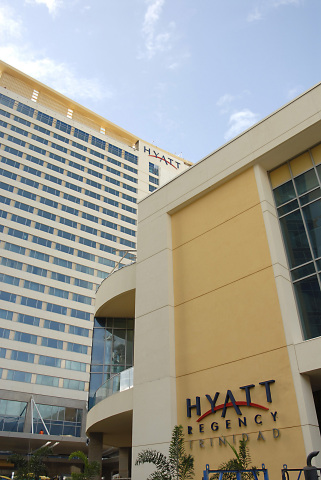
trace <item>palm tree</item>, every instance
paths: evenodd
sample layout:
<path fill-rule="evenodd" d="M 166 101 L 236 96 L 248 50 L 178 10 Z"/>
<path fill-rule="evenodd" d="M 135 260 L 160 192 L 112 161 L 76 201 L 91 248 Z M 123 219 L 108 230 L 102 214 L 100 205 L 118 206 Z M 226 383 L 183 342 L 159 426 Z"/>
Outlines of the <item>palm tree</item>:
<path fill-rule="evenodd" d="M 233 458 L 228 461 L 223 463 L 219 466 L 219 470 L 233 470 L 235 471 L 256 469 L 256 466 L 250 466 L 251 462 L 251 458 L 247 444 L 247 442 L 244 438 L 239 441 L 239 451 L 237 451 L 232 445 L 227 442 L 235 454 L 235 458 Z M 236 480 L 236 473 L 231 472 L 223 474 L 223 480 Z M 255 478 L 251 472 L 247 472 L 242 475 L 242 479 L 247 480 L 251 480 Z M 219 474 L 216 474 L 211 477 L 211 480 L 216 480 L 219 478 Z M 259 475 L 259 472 L 256 473 Z"/>
<path fill-rule="evenodd" d="M 100 472 L 101 468 L 100 463 L 96 461 L 89 462 L 86 455 L 81 451 L 76 451 L 70 454 L 69 459 L 70 460 L 77 458 L 83 461 L 84 467 L 82 473 L 71 472 L 72 480 L 92 480 L 100 476 Z"/>
<path fill-rule="evenodd" d="M 180 425 L 174 427 L 169 448 L 169 454 L 168 458 L 161 453 L 154 450 L 145 450 L 139 453 L 135 464 L 138 465 L 146 463 L 153 463 L 156 467 L 156 471 L 149 475 L 148 480 L 186 480 L 191 479 L 194 475 L 194 459 L 192 455 L 187 455 L 185 452 L 183 427 Z"/>

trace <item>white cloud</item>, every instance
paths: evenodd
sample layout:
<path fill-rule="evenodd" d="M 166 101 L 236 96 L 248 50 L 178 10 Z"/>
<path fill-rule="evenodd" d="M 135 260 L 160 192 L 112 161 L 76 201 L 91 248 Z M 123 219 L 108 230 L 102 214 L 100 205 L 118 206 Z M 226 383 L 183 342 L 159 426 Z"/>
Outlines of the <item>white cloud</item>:
<path fill-rule="evenodd" d="M 229 140 L 233 138 L 250 127 L 254 124 L 259 120 L 259 115 L 254 113 L 248 109 L 243 110 L 239 111 L 232 114 L 229 119 L 229 127 L 228 131 L 224 135 L 225 140 Z"/>
<path fill-rule="evenodd" d="M 300 85 L 296 85 L 288 90 L 287 95 L 286 95 L 288 100 L 291 100 L 295 98 L 301 93 L 303 92 L 303 87 Z"/>
<path fill-rule="evenodd" d="M 63 4 L 62 0 L 25 0 L 26 3 L 30 4 L 34 4 L 45 5 L 48 9 L 49 13 L 54 16 L 57 12 L 57 11 Z"/>
<path fill-rule="evenodd" d="M 66 64 L 57 62 L 49 57 L 42 56 L 41 58 L 30 52 L 27 47 L 23 48 L 14 44 L 4 46 L 0 46 L 0 58 L 5 62 L 20 70 L 65 95 L 75 99 L 90 99 L 95 101 L 112 97 L 112 92 L 102 85 L 97 79 L 89 78 L 82 78 L 77 76 Z"/>
<path fill-rule="evenodd" d="M 248 14 L 247 20 L 248 22 L 252 22 L 257 21 L 262 19 L 262 12 L 260 11 L 259 10 L 257 6 L 254 11 Z"/>
<path fill-rule="evenodd" d="M 21 21 L 17 15 L 10 7 L 5 5 L 0 5 L 0 40 L 6 41 L 10 38 L 11 39 L 20 39 L 21 35 L 22 26 Z"/>
<path fill-rule="evenodd" d="M 149 5 L 145 14 L 142 29 L 142 33 L 144 37 L 145 43 L 145 51 L 139 54 L 138 58 L 146 58 L 150 59 L 154 57 L 156 53 L 170 50 L 171 47 L 170 43 L 171 35 L 170 31 L 166 31 L 157 34 L 156 31 L 157 25 L 160 19 L 165 0 L 152 0 L 148 0 Z M 170 21 L 169 29 L 175 29 L 175 23 Z"/>

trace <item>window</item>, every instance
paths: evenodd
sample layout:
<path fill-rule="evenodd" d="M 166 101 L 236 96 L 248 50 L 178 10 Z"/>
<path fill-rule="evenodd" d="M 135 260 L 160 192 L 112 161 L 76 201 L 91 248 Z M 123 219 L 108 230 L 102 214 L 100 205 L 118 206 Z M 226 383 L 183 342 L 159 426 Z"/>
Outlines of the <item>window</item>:
<path fill-rule="evenodd" d="M 97 235 L 97 229 L 94 228 L 90 226 L 86 225 L 81 224 L 83 225 L 81 225 L 81 230 L 94 235 Z"/>
<path fill-rule="evenodd" d="M 47 275 L 47 270 L 33 265 L 27 265 L 27 272 L 32 274 L 41 276 L 46 277 Z"/>
<path fill-rule="evenodd" d="M 106 142 L 96 137 L 92 136 L 91 143 L 91 144 L 96 146 L 104 150 L 105 150 L 106 144 Z"/>
<path fill-rule="evenodd" d="M 63 315 L 67 315 L 67 308 L 63 306 L 50 303 L 47 303 L 46 310 L 51 312 Z"/>
<path fill-rule="evenodd" d="M 10 220 L 20 224 L 30 226 L 31 224 L 31 220 L 27 219 L 28 218 L 23 217 L 13 214 L 12 215 Z"/>
<path fill-rule="evenodd" d="M 54 257 L 53 259 L 53 263 L 62 267 L 72 269 L 72 262 L 66 260 L 61 258 Z"/>
<path fill-rule="evenodd" d="M 28 154 L 26 155 L 26 159 L 34 163 L 38 164 L 42 166 L 44 165 L 44 161 L 38 158 Z"/>
<path fill-rule="evenodd" d="M 58 236 L 72 241 L 75 241 L 75 235 L 70 233 L 66 231 L 58 230 Z"/>
<path fill-rule="evenodd" d="M 58 161 L 62 163 L 65 163 L 66 162 L 65 158 L 61 156 L 51 152 L 49 153 L 49 157 Z"/>
<path fill-rule="evenodd" d="M 84 166 L 70 160 L 69 161 L 69 166 L 71 166 L 72 167 L 80 170 L 83 171 L 85 170 Z"/>
<path fill-rule="evenodd" d="M 71 150 L 70 155 L 81 160 L 85 162 L 86 161 L 86 157 L 76 152 L 72 151 Z M 72 142 L 73 146 L 75 142 Z M 85 146 L 84 149 L 85 150 L 87 150 Z"/>
<path fill-rule="evenodd" d="M 84 265 L 76 264 L 76 270 L 90 275 L 94 275 L 94 269 L 86 266 Z"/>
<path fill-rule="evenodd" d="M 51 278 L 57 281 L 58 281 L 70 284 L 70 277 L 66 275 L 56 272 L 51 272 Z"/>
<path fill-rule="evenodd" d="M 16 303 L 16 296 L 15 294 L 3 291 L 0 291 L 0 300 L 7 301 L 7 302 Z"/>
<path fill-rule="evenodd" d="M 28 324 L 28 325 L 39 326 L 40 320 L 40 318 L 33 316 L 32 316 L 25 314 L 18 314 L 18 322 Z"/>
<path fill-rule="evenodd" d="M 45 287 L 44 285 L 34 282 L 32 282 L 28 280 L 24 280 L 24 288 L 31 289 L 29 290 L 37 291 L 43 293 L 44 293 Z"/>
<path fill-rule="evenodd" d="M 156 190 L 157 188 L 157 187 L 150 185 L 149 186 L 149 191 L 152 192 Z"/>
<path fill-rule="evenodd" d="M 24 372 L 12 370 L 8 370 L 7 375 L 7 380 L 18 381 L 20 382 L 31 383 L 31 373 Z"/>
<path fill-rule="evenodd" d="M 96 242 L 82 237 L 79 237 L 79 243 L 85 245 L 89 246 L 93 248 L 96 248 Z"/>
<path fill-rule="evenodd" d="M 8 242 L 6 242 L 5 245 L 5 249 L 9 251 L 12 251 L 19 254 L 25 255 L 25 248 Z"/>
<path fill-rule="evenodd" d="M 122 149 L 111 144 L 109 144 L 108 147 L 108 152 L 120 157 L 122 156 Z"/>
<path fill-rule="evenodd" d="M 69 293 L 68 291 L 64 291 L 64 290 L 52 287 L 50 287 L 49 290 L 49 294 L 52 295 L 66 299 L 68 299 Z"/>
<path fill-rule="evenodd" d="M 49 348 L 62 349 L 63 349 L 63 341 L 51 338 L 49 338 L 43 337 L 41 340 L 41 345 Z"/>
<path fill-rule="evenodd" d="M 23 157 L 21 156 L 23 155 L 21 151 L 19 151 L 14 148 L 7 146 L 6 145 L 4 151 L 10 153 L 15 156 L 19 157 Z"/>
<path fill-rule="evenodd" d="M 65 368 L 71 370 L 86 372 L 86 364 L 84 363 L 74 361 L 66 360 L 65 363 Z"/>
<path fill-rule="evenodd" d="M 132 163 L 136 164 L 137 166 L 138 162 L 138 157 L 135 155 L 131 153 L 125 151 L 124 154 L 124 158 Z"/>
<path fill-rule="evenodd" d="M 40 355 L 42 356 L 39 356 L 39 361 L 37 362 L 41 365 L 45 365 L 46 366 L 60 368 L 61 366 L 61 359 L 52 357 L 44 356 Z"/>
<path fill-rule="evenodd" d="M 4 274 L 5 273 L 0 273 L 0 282 L 17 286 L 19 285 L 20 280 L 19 278 Z"/>
<path fill-rule="evenodd" d="M 68 134 L 72 133 L 71 132 L 71 126 L 66 123 L 63 122 L 59 120 L 57 120 L 56 123 L 55 128 Z"/>
<path fill-rule="evenodd" d="M 62 153 L 66 153 L 68 152 L 67 148 L 64 147 L 59 145 L 60 144 L 57 144 L 53 142 L 51 142 L 51 147 L 58 150 L 64 152 Z"/>
<path fill-rule="evenodd" d="M 72 325 L 69 325 L 69 333 L 80 336 L 87 337 L 89 336 L 89 330 L 85 328 L 80 327 Z"/>
<path fill-rule="evenodd" d="M 79 211 L 78 210 L 71 207 L 65 205 L 61 205 L 61 210 L 77 216 L 79 215 Z M 66 198 L 65 195 L 64 198 Z M 75 198 L 74 196 L 73 198 Z"/>
<path fill-rule="evenodd" d="M 42 126 L 34 125 L 34 129 L 41 132 L 42 133 L 47 135 L 50 136 L 50 130 L 47 129 L 43 127 Z"/>
<path fill-rule="evenodd" d="M 69 144 L 69 139 L 65 137 L 55 133 L 54 132 L 53 136 L 56 140 L 57 139 L 62 142 Z"/>
<path fill-rule="evenodd" d="M 36 377 L 36 384 L 40 384 L 42 385 L 58 387 L 59 385 L 59 379 L 56 377 L 49 376 L 45 375 L 39 375 L 39 373 Z"/>
<path fill-rule="evenodd" d="M 14 360 L 29 363 L 34 363 L 34 359 L 35 355 L 31 353 L 20 351 L 12 350 L 11 353 L 11 360 Z"/>
<path fill-rule="evenodd" d="M 88 347 L 84 345 L 75 343 L 68 342 L 67 346 L 67 350 L 73 352 L 75 352 L 83 354 L 87 354 L 87 349 Z"/>
<path fill-rule="evenodd" d="M 55 171 L 61 174 L 64 174 L 64 169 L 56 165 L 49 163 L 47 163 L 47 168 L 51 170 Z"/>
<path fill-rule="evenodd" d="M 1 261 L 1 265 L 3 265 L 10 268 L 13 268 L 18 270 L 22 270 L 23 263 L 4 257 L 2 257 Z"/>
<path fill-rule="evenodd" d="M 75 197 L 72 195 L 64 193 L 63 198 L 69 201 L 71 201 L 75 203 L 80 204 L 80 199 L 79 197 Z M 62 210 L 67 211 L 70 213 L 74 213 L 75 215 L 79 215 L 78 214 L 78 210 L 62 205 Z M 66 182 L 66 186 L 67 186 L 67 183 Z M 72 184 L 68 184 L 69 185 L 71 185 Z M 69 210 L 66 209 L 70 208 L 69 209 Z M 75 213 L 76 211 L 77 213 Z"/>
<path fill-rule="evenodd" d="M 94 262 L 95 260 L 95 255 L 93 254 L 88 253 L 90 252 L 86 252 L 79 250 L 78 249 L 78 253 L 77 253 L 79 258 L 83 258 L 87 260 L 92 261 Z"/>
<path fill-rule="evenodd" d="M 38 209 L 37 214 L 39 216 L 55 221 L 56 219 L 56 215 L 52 213 L 42 210 Z"/>
<path fill-rule="evenodd" d="M 62 244 L 56 243 L 55 248 L 56 250 L 61 251 L 68 254 L 73 255 L 74 253 L 74 248 L 67 246 Z"/>
<path fill-rule="evenodd" d="M 79 186 L 69 182 L 65 182 L 65 185 L 66 187 L 81 193 L 82 189 L 81 186 Z M 80 203 L 79 201 L 76 203 Z M 65 198 L 65 193 L 64 196 Z"/>
<path fill-rule="evenodd" d="M 85 388 L 85 382 L 79 381 L 78 380 L 64 379 L 63 382 L 63 388 L 64 388 L 83 391 Z"/>
<path fill-rule="evenodd" d="M 33 236 L 32 238 L 32 242 L 46 247 L 51 248 L 52 244 L 52 242 L 51 241 L 37 236 Z"/>
<path fill-rule="evenodd" d="M 74 309 L 72 309 L 71 312 L 71 317 L 79 318 L 80 319 L 90 321 L 90 313 Z"/>
<path fill-rule="evenodd" d="M 50 116 L 41 112 L 39 112 L 38 111 L 36 119 L 40 121 L 51 126 L 52 126 L 53 121 L 53 117 Z"/>
<path fill-rule="evenodd" d="M 29 255 L 30 257 L 47 262 L 49 262 L 49 255 L 34 250 L 30 250 Z"/>
<path fill-rule="evenodd" d="M 27 297 L 21 297 L 21 304 L 24 305 L 28 306 L 33 308 L 42 309 L 42 301 Z"/>
<path fill-rule="evenodd" d="M 32 117 L 34 116 L 34 114 L 35 110 L 32 108 L 24 104 L 19 102 L 17 107 L 17 111 L 24 114 L 25 115 Z"/>
<path fill-rule="evenodd" d="M 40 137 L 34 134 L 32 134 L 31 137 L 32 139 L 37 141 L 38 142 L 43 144 L 48 145 L 48 140 L 42 137 Z"/>
<path fill-rule="evenodd" d="M 152 183 L 156 184 L 154 185 L 159 185 L 159 179 L 151 176 L 150 174 L 149 178 L 149 182 Z"/>
<path fill-rule="evenodd" d="M 90 297 L 81 295 L 79 294 L 73 293 L 72 296 L 72 300 L 78 302 L 83 303 L 91 306 L 92 300 Z"/>
<path fill-rule="evenodd" d="M 58 190 L 53 188 L 46 185 L 42 185 L 42 190 L 46 192 L 59 197 L 60 195 L 60 191 Z"/>
<path fill-rule="evenodd" d="M 37 343 L 37 336 L 23 332 L 16 331 L 14 336 L 14 340 L 26 343 L 35 344 Z"/>
<path fill-rule="evenodd" d="M 45 156 L 46 154 L 46 150 L 43 149 L 36 146 L 32 144 L 29 144 L 29 149 Z"/>
<path fill-rule="evenodd" d="M 14 312 L 12 312 L 4 309 L 0 309 L 0 318 L 7 320 L 12 321 L 13 313 Z"/>
<path fill-rule="evenodd" d="M 86 219 L 90 221 L 98 223 L 98 217 L 92 215 L 85 212 L 82 212 L 82 218 Z"/>
<path fill-rule="evenodd" d="M 44 320 L 44 328 L 50 329 L 52 330 L 64 332 L 65 330 L 65 324 L 58 322 L 50 320 Z"/>
<path fill-rule="evenodd" d="M 53 234 L 54 232 L 54 228 L 44 224 L 37 222 L 35 224 L 35 229 L 37 229 L 46 232 L 50 234 Z"/>
<path fill-rule="evenodd" d="M 74 285 L 79 287 L 92 290 L 93 288 L 93 284 L 94 283 L 90 282 L 77 278 L 75 278 L 74 281 Z"/>
<path fill-rule="evenodd" d="M 85 207 L 90 208 L 94 210 L 99 211 L 99 205 L 91 203 L 92 202 L 85 201 L 83 202 Z"/>
<path fill-rule="evenodd" d="M 159 173 L 159 167 L 150 162 L 149 163 L 149 173 L 154 174 L 152 175 L 157 175 L 158 177 Z"/>
<path fill-rule="evenodd" d="M 0 338 L 4 338 L 8 339 L 9 338 L 10 330 L 3 328 L 0 327 Z"/>
<path fill-rule="evenodd" d="M 58 203 L 47 198 L 41 197 L 40 198 L 40 203 L 47 205 L 56 209 L 58 208 Z"/>
<path fill-rule="evenodd" d="M 84 140 L 82 141 L 88 142 L 89 138 L 89 134 L 83 131 L 76 128 L 74 130 L 74 136 L 79 139 Z"/>

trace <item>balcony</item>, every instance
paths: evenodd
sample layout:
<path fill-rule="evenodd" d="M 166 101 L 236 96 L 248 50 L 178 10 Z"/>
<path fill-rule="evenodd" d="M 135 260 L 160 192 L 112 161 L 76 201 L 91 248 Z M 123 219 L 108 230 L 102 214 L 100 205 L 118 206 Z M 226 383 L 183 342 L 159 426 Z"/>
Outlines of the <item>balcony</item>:
<path fill-rule="evenodd" d="M 93 406 L 97 405 L 100 402 L 106 398 L 116 393 L 124 391 L 129 389 L 133 387 L 133 383 L 134 367 L 125 370 L 113 376 L 109 379 L 102 385 L 98 388 L 94 395 L 94 402 Z"/>

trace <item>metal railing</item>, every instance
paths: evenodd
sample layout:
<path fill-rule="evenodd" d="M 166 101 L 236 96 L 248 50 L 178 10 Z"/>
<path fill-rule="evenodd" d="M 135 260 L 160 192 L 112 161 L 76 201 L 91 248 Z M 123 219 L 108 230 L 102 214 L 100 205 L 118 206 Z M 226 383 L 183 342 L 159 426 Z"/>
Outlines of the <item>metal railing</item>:
<path fill-rule="evenodd" d="M 119 392 L 124 391 L 133 387 L 133 383 L 134 367 L 131 367 L 113 376 L 97 389 L 94 395 L 94 405 L 96 405 L 101 401 L 106 398 L 114 394 Z"/>
<path fill-rule="evenodd" d="M 203 479 L 205 480 L 209 480 L 215 475 L 218 479 L 219 480 L 224 480 L 224 475 L 227 474 L 235 473 L 236 477 L 236 480 L 242 480 L 243 474 L 244 473 L 249 474 L 250 472 L 253 476 L 253 480 L 260 480 L 258 479 L 260 471 L 261 472 L 263 472 L 264 480 L 269 480 L 268 474 L 268 470 L 266 469 L 264 464 L 262 464 L 262 468 L 260 469 L 256 468 L 244 470 L 210 470 L 210 468 L 208 464 L 207 463 L 206 468 L 203 472 Z M 210 476 L 211 473 L 211 478 Z"/>

